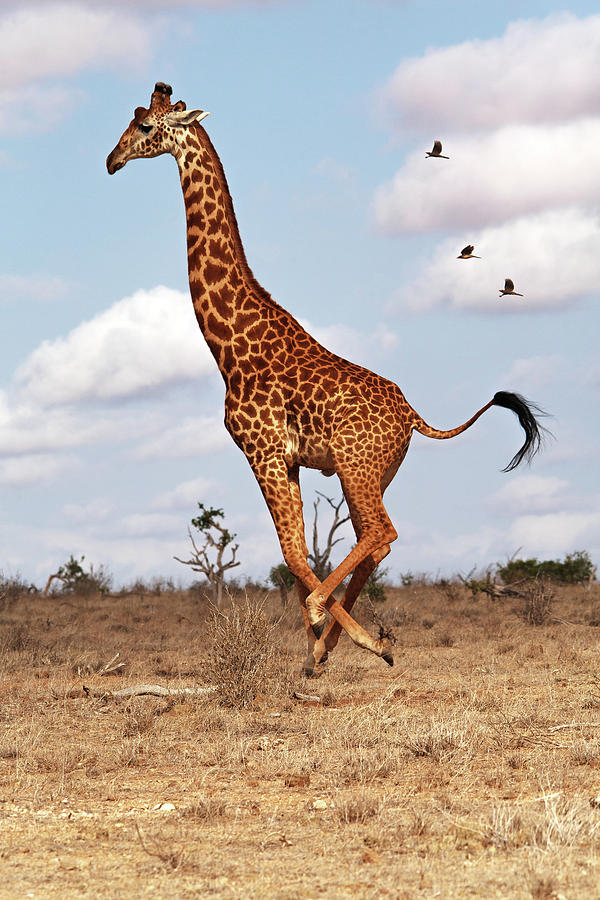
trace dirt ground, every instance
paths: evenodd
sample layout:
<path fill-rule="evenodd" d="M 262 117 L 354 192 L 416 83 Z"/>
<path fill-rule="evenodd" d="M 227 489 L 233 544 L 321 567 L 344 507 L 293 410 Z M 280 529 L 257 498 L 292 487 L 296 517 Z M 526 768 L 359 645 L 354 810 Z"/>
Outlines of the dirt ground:
<path fill-rule="evenodd" d="M 557 588 L 544 625 L 528 624 L 519 601 L 475 596 L 459 585 L 416 585 L 390 590 L 379 615 L 397 636 L 394 669 L 342 639 L 323 676 L 307 681 L 298 676 L 306 643 L 295 607 L 283 612 L 274 592 L 264 601 L 272 652 L 255 672 L 251 628 L 228 646 L 226 628 L 217 654 L 212 649 L 213 624 L 201 597 L 183 593 L 43 598 L 34 594 L 6 601 L 0 612 L 0 897 L 40 898 L 328 898 L 600 898 L 600 668 L 598 664 L 600 586 Z M 177 688 L 211 684 L 217 689 L 202 696 L 117 698 L 114 691 L 147 683 Z M 255 678 L 254 700 L 246 707 L 224 706 L 231 683 Z M 230 655 L 231 669 L 216 666 Z M 319 698 L 294 699 L 294 691 Z"/>

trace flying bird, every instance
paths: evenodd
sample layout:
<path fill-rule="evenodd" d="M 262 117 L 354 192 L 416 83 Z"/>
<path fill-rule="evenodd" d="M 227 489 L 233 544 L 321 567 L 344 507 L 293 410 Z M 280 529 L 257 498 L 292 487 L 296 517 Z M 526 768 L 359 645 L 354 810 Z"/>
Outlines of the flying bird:
<path fill-rule="evenodd" d="M 442 154 L 442 144 L 440 140 L 435 140 L 433 146 L 432 151 L 426 151 L 426 157 L 433 157 L 440 158 L 449 159 L 449 157 Z"/>
<path fill-rule="evenodd" d="M 514 283 L 511 278 L 506 278 L 505 281 L 504 289 L 500 289 L 500 296 L 509 295 L 521 296 L 525 296 L 523 294 L 519 293 L 514 290 Z"/>
<path fill-rule="evenodd" d="M 473 253 L 474 247 L 473 245 L 468 245 L 462 249 L 460 255 L 456 257 L 458 259 L 481 258 Z"/>

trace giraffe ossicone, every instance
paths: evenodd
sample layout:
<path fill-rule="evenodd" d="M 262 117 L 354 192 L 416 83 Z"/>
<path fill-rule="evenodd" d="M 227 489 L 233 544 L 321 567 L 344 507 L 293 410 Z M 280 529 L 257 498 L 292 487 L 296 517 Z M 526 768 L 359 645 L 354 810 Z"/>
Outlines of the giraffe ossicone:
<path fill-rule="evenodd" d="M 171 86 L 157 82 L 148 108 L 140 107 L 106 161 L 111 175 L 131 160 L 171 153 L 177 161 L 185 204 L 190 291 L 197 321 L 225 382 L 225 426 L 250 463 L 273 519 L 286 563 L 295 577 L 309 641 L 304 671 L 309 675 L 333 650 L 343 628 L 357 645 L 368 649 L 391 665 L 393 661 L 389 640 L 373 638 L 349 613 L 374 567 L 384 559 L 397 535 L 381 499 L 405 457 L 413 431 L 437 439 L 450 438 L 466 430 L 491 406 L 502 406 L 515 412 L 525 432 L 525 443 L 507 466 L 509 470 L 538 451 L 543 431 L 534 413 L 541 411 L 518 395 L 501 391 L 461 426 L 445 431 L 430 427 L 409 404 L 396 384 L 325 349 L 256 280 L 246 259 L 226 178 L 219 158 L 201 122 L 208 113 L 197 109 L 188 111 L 183 100 L 171 105 Z M 301 466 L 338 474 L 357 538 L 355 547 L 321 584 L 308 565 L 299 477 Z M 333 592 L 348 575 L 352 575 L 341 603 L 334 599 Z M 333 618 L 325 628 L 327 610 Z"/>

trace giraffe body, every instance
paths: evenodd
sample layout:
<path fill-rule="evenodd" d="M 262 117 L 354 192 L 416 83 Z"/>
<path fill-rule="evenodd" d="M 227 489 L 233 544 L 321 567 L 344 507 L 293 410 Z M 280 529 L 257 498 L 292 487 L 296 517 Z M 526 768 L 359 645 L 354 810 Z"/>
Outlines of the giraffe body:
<path fill-rule="evenodd" d="M 310 645 L 304 671 L 309 675 L 334 647 L 343 628 L 355 642 L 393 664 L 388 640 L 373 638 L 349 615 L 352 606 L 373 569 L 386 556 L 397 535 L 383 505 L 382 496 L 406 455 L 413 430 L 441 440 L 466 430 L 490 405 L 504 405 L 524 417 L 532 431 L 516 460 L 536 450 L 540 435 L 529 407 L 516 395 L 498 395 L 463 425 L 445 432 L 430 427 L 408 403 L 397 384 L 334 354 L 317 342 L 256 280 L 246 260 L 227 183 L 219 157 L 200 122 L 207 114 L 198 110 L 188 111 L 181 101 L 171 106 L 169 86 L 157 83 L 149 109 L 139 108 L 106 162 L 111 175 L 132 159 L 172 153 L 178 164 L 186 211 L 189 283 L 197 321 L 225 381 L 225 426 L 248 460 L 271 512 L 285 559 L 296 580 Z M 322 584 L 308 566 L 299 478 L 301 466 L 339 476 L 357 538 L 357 545 Z M 353 572 L 342 603 L 333 600 L 333 590 Z M 324 634 L 327 608 L 333 618 Z"/>

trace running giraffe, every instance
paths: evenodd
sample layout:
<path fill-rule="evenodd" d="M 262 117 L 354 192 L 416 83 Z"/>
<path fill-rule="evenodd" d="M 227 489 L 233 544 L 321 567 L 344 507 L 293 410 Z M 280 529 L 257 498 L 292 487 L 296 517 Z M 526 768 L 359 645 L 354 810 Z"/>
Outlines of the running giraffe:
<path fill-rule="evenodd" d="M 225 175 L 219 158 L 201 122 L 208 112 L 187 109 L 184 102 L 170 103 L 171 86 L 158 82 L 148 109 L 139 107 L 105 164 L 112 175 L 130 160 L 170 153 L 177 160 L 185 203 L 190 289 L 197 320 L 225 382 L 225 426 L 250 464 L 272 516 L 286 562 L 295 577 L 309 641 L 304 673 L 309 675 L 324 662 L 344 629 L 355 643 L 394 664 L 388 638 L 374 639 L 349 613 L 373 568 L 386 557 L 397 534 L 383 506 L 382 496 L 405 457 L 413 431 L 437 439 L 451 438 L 466 430 L 492 405 L 513 410 L 525 432 L 525 442 L 505 470 L 509 470 L 538 452 L 542 430 L 535 417 L 536 408 L 514 393 L 499 392 L 464 424 L 446 432 L 430 427 L 409 404 L 396 384 L 330 352 L 309 335 L 285 309 L 278 305 L 257 281 L 247 263 Z M 300 466 L 338 475 L 358 540 L 354 548 L 321 584 L 308 566 L 299 478 Z M 341 603 L 335 600 L 332 593 L 349 574 L 353 573 Z M 332 617 L 326 630 L 327 610 Z"/>

